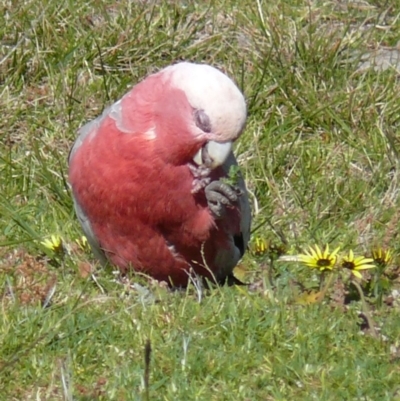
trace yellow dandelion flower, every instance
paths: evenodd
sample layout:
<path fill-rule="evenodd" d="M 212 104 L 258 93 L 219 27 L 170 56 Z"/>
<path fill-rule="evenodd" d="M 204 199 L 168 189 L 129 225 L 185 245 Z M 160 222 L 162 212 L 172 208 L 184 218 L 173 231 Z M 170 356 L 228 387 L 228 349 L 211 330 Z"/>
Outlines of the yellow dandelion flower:
<path fill-rule="evenodd" d="M 313 247 L 309 246 L 309 251 L 305 251 L 305 253 L 297 255 L 297 260 L 299 261 L 308 267 L 318 269 L 319 271 L 332 270 L 335 266 L 337 258 L 337 254 L 340 248 L 339 246 L 332 252 L 329 251 L 329 245 L 326 246 L 323 252 L 317 244 Z"/>
<path fill-rule="evenodd" d="M 86 236 L 81 236 L 81 238 L 75 240 L 79 247 L 83 250 L 88 249 L 89 245 L 88 241 Z"/>
<path fill-rule="evenodd" d="M 386 250 L 381 248 L 377 248 L 372 250 L 372 257 L 374 262 L 378 265 L 382 267 L 386 266 L 391 262 L 393 255 L 392 251 L 389 249 Z"/>
<path fill-rule="evenodd" d="M 42 245 L 51 250 L 55 252 L 62 252 L 63 250 L 63 243 L 62 238 L 58 235 L 53 235 L 49 238 L 51 239 L 47 239 L 41 242 Z"/>
<path fill-rule="evenodd" d="M 259 237 L 257 237 L 255 241 L 255 243 L 253 247 L 254 253 L 256 256 L 260 256 L 266 253 L 266 252 L 268 248 L 268 243 L 263 239 Z"/>
<path fill-rule="evenodd" d="M 355 276 L 359 278 L 362 278 L 361 272 L 359 271 L 376 267 L 375 266 L 374 264 L 371 264 L 375 261 L 371 258 L 367 258 L 363 256 L 361 256 L 355 257 L 353 252 L 354 251 L 350 250 L 348 255 L 343 258 L 342 261 L 341 265 L 343 268 L 351 270 L 351 273 Z"/>
<path fill-rule="evenodd" d="M 282 255 L 286 252 L 286 246 L 282 244 L 281 245 L 277 245 L 268 240 L 266 240 L 260 237 L 256 237 L 255 242 L 251 247 L 253 255 L 258 256 L 263 256 L 265 255 L 275 259 Z"/>

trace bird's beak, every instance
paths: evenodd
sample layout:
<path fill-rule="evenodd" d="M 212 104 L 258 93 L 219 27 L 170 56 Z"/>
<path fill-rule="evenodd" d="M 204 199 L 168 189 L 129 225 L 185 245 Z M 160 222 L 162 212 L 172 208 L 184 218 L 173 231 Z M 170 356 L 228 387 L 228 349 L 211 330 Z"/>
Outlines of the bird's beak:
<path fill-rule="evenodd" d="M 232 149 L 232 142 L 227 142 L 221 143 L 213 141 L 209 141 L 197 152 L 193 159 L 194 162 L 199 166 L 204 166 L 212 170 L 221 165 L 225 162 Z"/>

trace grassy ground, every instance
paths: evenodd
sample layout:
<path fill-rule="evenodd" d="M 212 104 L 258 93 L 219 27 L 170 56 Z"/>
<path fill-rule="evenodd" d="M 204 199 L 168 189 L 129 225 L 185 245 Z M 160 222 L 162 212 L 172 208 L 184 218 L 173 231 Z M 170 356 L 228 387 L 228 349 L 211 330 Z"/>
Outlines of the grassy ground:
<path fill-rule="evenodd" d="M 397 236 L 399 225 L 399 73 L 394 64 L 386 70 L 361 68 L 360 60 L 368 60 L 381 49 L 392 52 L 400 40 L 399 2 L 277 1 L 150 2 L 142 1 L 0 1 L 0 16 L 0 277 L 1 299 L 0 332 L 0 399 L 12 400 L 400 400 L 400 353 L 399 244 Z M 66 182 L 66 159 L 78 127 L 96 115 L 142 77 L 169 64 L 182 59 L 209 63 L 222 69 L 235 79 L 248 98 L 249 118 L 246 131 L 235 147 L 250 190 L 254 214 L 252 249 L 237 272 L 250 286 L 216 288 L 202 293 L 191 287 L 185 292 L 171 292 L 153 282 L 150 294 L 134 288 L 135 279 L 116 280 L 112 270 L 97 270 L 89 250 L 75 242 L 81 235 Z M 314 302 L 320 279 L 318 272 L 291 262 L 276 261 L 277 253 L 295 254 L 314 243 L 369 256 L 371 248 L 391 249 L 394 255 L 382 275 L 370 270 L 359 283 L 365 299 L 364 303 L 348 274 L 338 273 L 321 302 Z M 40 243 L 53 234 L 62 236 L 64 248 L 54 253 Z"/>

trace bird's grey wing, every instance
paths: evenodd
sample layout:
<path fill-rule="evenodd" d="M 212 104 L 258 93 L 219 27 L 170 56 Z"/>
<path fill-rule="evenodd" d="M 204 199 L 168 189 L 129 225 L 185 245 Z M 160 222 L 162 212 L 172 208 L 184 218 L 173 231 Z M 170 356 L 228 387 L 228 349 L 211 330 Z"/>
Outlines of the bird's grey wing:
<path fill-rule="evenodd" d="M 224 279 L 227 276 L 231 275 L 232 271 L 242 257 L 247 247 L 250 238 L 251 216 L 251 210 L 246 185 L 242 175 L 239 171 L 236 184 L 242 192 L 237 201 L 241 216 L 240 225 L 240 233 L 232 233 L 230 240 L 231 240 L 231 247 L 228 249 L 220 249 L 214 262 L 219 269 L 218 278 Z M 231 153 L 222 167 L 227 175 L 228 175 L 232 166 L 238 166 L 235 156 Z"/>
<path fill-rule="evenodd" d="M 241 240 L 237 239 L 236 242 L 243 242 L 237 245 L 240 249 L 241 256 L 243 256 L 250 238 L 251 218 L 251 211 L 247 188 L 242 174 L 239 170 L 238 173 L 236 185 L 238 186 L 242 193 L 238 198 L 238 204 L 240 211 L 241 215 L 240 228 L 242 238 Z M 231 152 L 223 166 L 223 168 L 228 176 L 232 166 L 238 166 L 237 161 L 233 153 Z"/>

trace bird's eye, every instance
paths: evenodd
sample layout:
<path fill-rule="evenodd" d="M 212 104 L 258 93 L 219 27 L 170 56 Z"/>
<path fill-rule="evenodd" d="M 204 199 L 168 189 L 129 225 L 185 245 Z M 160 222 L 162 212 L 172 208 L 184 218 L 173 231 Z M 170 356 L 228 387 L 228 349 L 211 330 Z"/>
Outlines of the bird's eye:
<path fill-rule="evenodd" d="M 212 128 L 211 129 L 211 124 L 210 120 L 208 116 L 204 111 L 204 110 L 199 109 L 194 111 L 194 117 L 197 128 L 198 127 L 203 131 L 207 133 L 210 133 Z"/>

